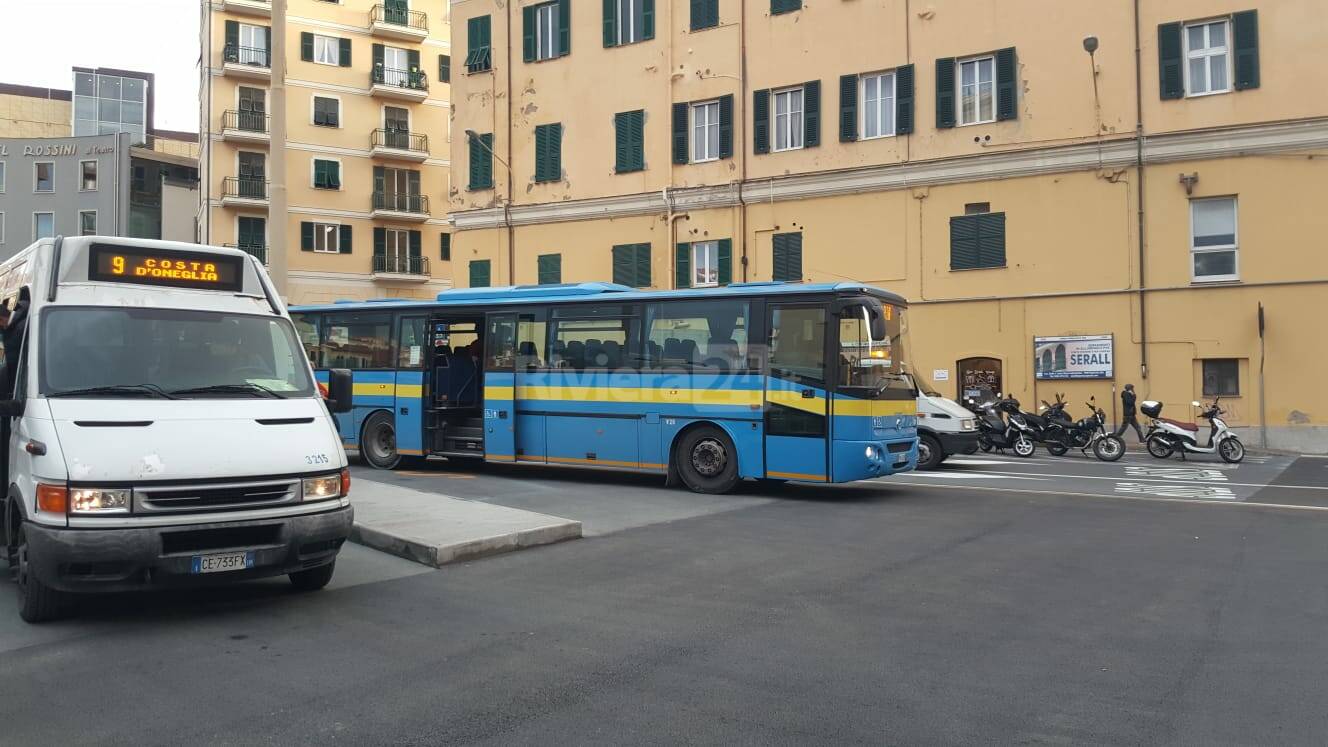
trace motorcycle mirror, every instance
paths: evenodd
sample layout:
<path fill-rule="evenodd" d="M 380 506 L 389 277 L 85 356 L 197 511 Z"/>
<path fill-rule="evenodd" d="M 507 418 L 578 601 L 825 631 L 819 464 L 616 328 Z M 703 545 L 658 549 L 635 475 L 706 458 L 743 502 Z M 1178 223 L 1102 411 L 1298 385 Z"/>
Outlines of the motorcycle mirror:
<path fill-rule="evenodd" d="M 1200 402 L 1196 401 L 1192 401 L 1192 406 L 1196 407 L 1200 407 L 1202 406 Z"/>

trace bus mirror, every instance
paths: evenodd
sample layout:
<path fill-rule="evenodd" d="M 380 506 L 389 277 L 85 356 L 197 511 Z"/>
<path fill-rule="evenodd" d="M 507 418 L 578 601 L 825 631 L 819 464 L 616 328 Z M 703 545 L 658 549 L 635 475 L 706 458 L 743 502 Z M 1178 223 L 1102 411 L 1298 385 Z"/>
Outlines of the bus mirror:
<path fill-rule="evenodd" d="M 887 331 L 885 321 L 882 315 L 878 312 L 872 314 L 870 318 L 871 332 L 872 339 L 877 340 L 883 340 L 887 339 Z"/>
<path fill-rule="evenodd" d="M 353 379 L 352 372 L 347 369 L 331 369 L 329 373 L 327 406 L 331 413 L 345 413 L 351 411 L 353 404 Z"/>

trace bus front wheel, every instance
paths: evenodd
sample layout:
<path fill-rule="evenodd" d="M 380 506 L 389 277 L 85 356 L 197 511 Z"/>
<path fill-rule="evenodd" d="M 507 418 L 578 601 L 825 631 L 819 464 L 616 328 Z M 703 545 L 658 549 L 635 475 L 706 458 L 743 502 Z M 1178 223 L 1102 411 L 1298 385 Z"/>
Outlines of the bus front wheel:
<path fill-rule="evenodd" d="M 676 468 L 683 483 L 692 491 L 705 494 L 721 494 L 731 491 L 738 481 L 737 455 L 732 442 L 723 431 L 712 426 L 702 426 L 689 431 L 680 438 L 674 457 Z"/>
<path fill-rule="evenodd" d="M 392 415 L 387 412 L 380 411 L 373 414 L 364 422 L 360 442 L 360 452 L 363 459 L 368 465 L 377 469 L 392 470 L 401 462 L 401 456 L 397 450 L 394 425 Z"/>

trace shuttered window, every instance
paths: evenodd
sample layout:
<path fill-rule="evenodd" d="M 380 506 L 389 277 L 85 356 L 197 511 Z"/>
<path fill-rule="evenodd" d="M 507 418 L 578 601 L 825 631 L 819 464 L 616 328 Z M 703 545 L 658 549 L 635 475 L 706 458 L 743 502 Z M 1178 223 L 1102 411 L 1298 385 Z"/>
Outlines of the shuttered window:
<path fill-rule="evenodd" d="M 555 0 L 541 4 L 522 7 L 523 23 L 523 61 L 531 62 L 553 59 L 570 54 L 570 32 L 569 27 L 570 5 L 569 0 Z"/>
<path fill-rule="evenodd" d="M 644 170 L 644 145 L 643 136 L 644 110 L 629 111 L 615 114 L 615 172 L 622 173 Z"/>
<path fill-rule="evenodd" d="M 719 20 L 719 0 L 690 0 L 690 31 L 697 31 L 718 26 Z"/>
<path fill-rule="evenodd" d="M 542 285 L 551 284 L 557 284 L 561 283 L 561 254 L 547 254 L 537 256 L 537 270 L 538 284 Z"/>
<path fill-rule="evenodd" d="M 535 176 L 535 182 L 549 182 L 558 181 L 562 179 L 561 156 L 562 128 L 560 123 L 535 126 L 536 157 Z"/>
<path fill-rule="evenodd" d="M 952 217 L 950 221 L 951 256 L 951 270 L 1005 267 L 1006 262 L 1005 251 L 1005 213 L 986 213 Z"/>
<path fill-rule="evenodd" d="M 472 260 L 469 264 L 469 287 L 489 287 L 491 284 L 491 265 L 490 260 Z"/>
<path fill-rule="evenodd" d="M 772 242 L 773 254 L 773 266 L 772 279 L 778 281 L 799 282 L 802 278 L 802 232 L 789 232 L 785 233 L 774 234 Z"/>
<path fill-rule="evenodd" d="M 440 83 L 450 83 L 451 59 L 450 55 L 439 55 L 439 69 L 438 78 Z"/>
<path fill-rule="evenodd" d="M 616 245 L 612 250 L 612 262 L 613 282 L 619 284 L 631 287 L 650 287 L 651 281 L 650 250 L 652 246 L 648 243 Z"/>
<path fill-rule="evenodd" d="M 313 160 L 313 187 L 320 189 L 330 189 L 335 190 L 340 189 L 340 163 L 336 161 L 317 159 Z"/>
<path fill-rule="evenodd" d="M 314 105 L 313 124 L 318 126 L 339 127 L 339 99 L 315 96 L 313 100 Z"/>
<path fill-rule="evenodd" d="M 938 128 L 942 128 L 1017 119 L 1018 68 L 1015 48 L 1006 48 L 991 54 L 957 60 L 953 58 L 941 58 L 936 61 L 936 120 Z M 912 78 L 908 81 L 910 102 L 912 97 Z"/>
<path fill-rule="evenodd" d="M 686 243 L 679 243 L 676 248 L 675 261 L 675 282 L 677 288 L 723 286 L 732 283 L 732 239 L 715 240 Z"/>
<path fill-rule="evenodd" d="M 633 43 L 654 38 L 654 23 L 655 5 L 654 0 L 602 0 L 603 14 L 603 46 L 607 48 Z"/>
<path fill-rule="evenodd" d="M 468 151 L 469 173 L 468 190 L 492 189 L 494 185 L 493 178 L 493 133 L 488 133 L 469 138 Z"/>
<path fill-rule="evenodd" d="M 802 6 L 801 0 L 771 0 L 770 11 L 771 15 L 782 14 L 799 10 Z"/>
<path fill-rule="evenodd" d="M 470 18 L 467 23 L 467 56 L 465 62 L 468 73 L 474 73 L 491 70 L 491 20 L 489 15 Z"/>
<path fill-rule="evenodd" d="M 440 236 L 440 260 L 445 261 L 451 261 L 451 233 L 442 233 Z"/>

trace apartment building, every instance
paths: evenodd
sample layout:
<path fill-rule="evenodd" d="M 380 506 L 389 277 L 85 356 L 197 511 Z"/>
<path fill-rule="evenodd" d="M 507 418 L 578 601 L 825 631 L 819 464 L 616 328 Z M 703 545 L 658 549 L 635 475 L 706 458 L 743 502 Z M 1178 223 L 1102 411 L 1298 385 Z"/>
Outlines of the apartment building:
<path fill-rule="evenodd" d="M 1328 452 L 1328 396 L 1316 383 L 1328 360 L 1313 328 L 1328 312 L 1328 212 L 1319 208 L 1328 171 L 1328 96 L 1328 69 L 1316 63 L 1314 40 L 1328 32 L 1328 18 L 1316 0 L 1147 0 L 1131 3 L 1032 3 L 1013 0 L 755 0 L 616 0 L 600 3 L 459 0 L 451 7 L 459 38 L 451 192 L 458 285 L 611 280 L 631 286 L 666 288 L 777 280 L 863 280 L 901 293 L 911 300 L 911 356 L 921 383 L 950 397 L 1009 391 L 1030 405 L 1062 391 L 1077 407 L 1091 396 L 1112 415 L 1125 382 L 1184 418 L 1191 400 L 1220 397 L 1252 444 Z"/>
<path fill-rule="evenodd" d="M 450 241 L 446 221 L 448 173 L 450 51 L 447 4 L 442 0 L 286 0 L 285 143 L 273 142 L 270 90 L 273 77 L 271 0 L 204 0 L 201 44 L 203 65 L 199 124 L 204 136 L 199 217 L 202 237 L 209 243 L 238 246 L 265 259 L 273 231 L 284 231 L 287 298 L 294 303 L 387 297 L 429 298 L 450 285 Z M 285 156 L 287 215 L 272 215 L 269 161 L 279 147 Z"/>

